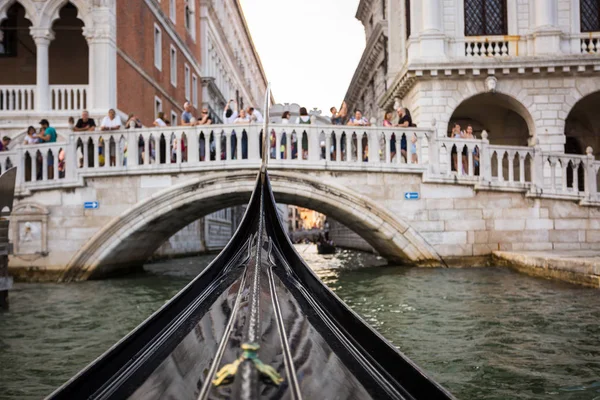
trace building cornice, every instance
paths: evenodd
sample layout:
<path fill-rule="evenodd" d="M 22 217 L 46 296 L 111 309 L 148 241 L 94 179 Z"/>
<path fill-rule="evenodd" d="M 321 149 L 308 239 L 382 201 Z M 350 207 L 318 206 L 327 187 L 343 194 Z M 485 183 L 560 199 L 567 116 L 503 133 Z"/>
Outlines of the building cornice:
<path fill-rule="evenodd" d="M 539 76 L 571 76 L 575 74 L 595 74 L 600 72 L 600 57 L 591 55 L 575 56 L 571 55 L 567 57 L 508 57 L 500 59 L 496 58 L 473 60 L 472 58 L 445 62 L 440 62 L 433 65 L 429 62 L 412 62 L 404 66 L 398 74 L 388 90 L 378 101 L 379 107 L 386 109 L 395 102 L 394 98 L 403 98 L 418 80 L 439 79 L 437 78 L 449 79 L 455 77 L 468 77 L 503 76 L 507 77 L 522 76 L 534 77 Z"/>
<path fill-rule="evenodd" d="M 359 20 L 364 24 L 372 7 L 373 0 L 360 0 L 355 16 L 355 18 Z"/>
<path fill-rule="evenodd" d="M 382 51 L 385 51 L 385 40 L 386 38 L 384 26 L 386 22 L 385 20 L 377 23 L 374 28 L 372 33 L 366 45 L 363 53 L 344 98 L 347 104 L 351 106 L 356 102 L 361 91 L 365 88 L 365 84 L 375 71 L 375 63 Z"/>

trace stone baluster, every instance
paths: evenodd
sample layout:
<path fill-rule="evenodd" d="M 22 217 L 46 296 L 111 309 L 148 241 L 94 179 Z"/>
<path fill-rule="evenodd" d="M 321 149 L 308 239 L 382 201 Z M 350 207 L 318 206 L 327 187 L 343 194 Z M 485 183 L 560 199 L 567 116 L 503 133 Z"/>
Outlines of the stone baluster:
<path fill-rule="evenodd" d="M 463 171 L 462 151 L 463 147 L 464 144 L 460 142 L 456 144 L 456 150 L 457 170 L 457 175 L 462 175 Z"/>
<path fill-rule="evenodd" d="M 380 136 L 376 129 L 377 128 L 370 128 L 367 132 L 368 154 L 368 159 L 370 164 L 376 163 L 380 163 L 380 158 L 379 154 L 380 146 Z"/>
<path fill-rule="evenodd" d="M 231 132 L 230 130 L 226 130 L 225 133 L 226 142 L 225 155 L 225 160 L 227 161 L 231 161 L 233 158 L 233 154 L 231 154 Z"/>
<path fill-rule="evenodd" d="M 128 169 L 134 166 L 139 165 L 139 148 L 138 146 L 139 134 L 136 133 L 135 129 L 131 128 L 128 132 L 126 137 L 127 143 L 127 151 L 126 166 Z M 125 153 L 124 158 L 125 160 Z"/>
<path fill-rule="evenodd" d="M 93 158 L 94 162 L 93 167 L 94 169 L 99 168 L 100 164 L 99 155 L 100 142 L 100 138 L 94 138 L 93 141 Z M 105 161 L 106 159 L 106 153 L 105 155 Z"/>
<path fill-rule="evenodd" d="M 308 130 L 307 128 L 308 140 L 308 160 L 315 162 L 319 162 L 321 153 L 320 142 L 320 135 L 317 127 L 311 124 Z"/>
<path fill-rule="evenodd" d="M 579 194 L 579 186 L 578 177 L 579 161 L 577 164 L 572 166 L 573 178 L 573 191 L 575 194 Z"/>
<path fill-rule="evenodd" d="M 559 161 L 561 168 L 561 192 L 566 193 L 568 189 L 567 180 L 568 170 L 570 167 L 570 159 L 560 158 Z"/>
<path fill-rule="evenodd" d="M 244 126 L 247 133 L 248 155 L 248 160 L 260 160 L 260 151 L 259 147 L 261 130 L 258 125 L 252 125 L 248 126 Z M 242 136 L 240 133 L 240 141 Z"/>
<path fill-rule="evenodd" d="M 392 133 L 387 131 L 385 133 L 384 131 L 385 139 L 385 147 L 384 160 L 385 164 L 390 164 L 391 162 L 391 153 Z"/>
<path fill-rule="evenodd" d="M 59 163 L 60 147 L 56 147 L 51 149 L 54 160 L 53 164 L 53 170 L 54 168 L 53 175 L 53 181 L 58 181 L 59 177 Z"/>
<path fill-rule="evenodd" d="M 598 196 L 597 193 L 597 172 L 594 165 L 595 159 L 592 147 L 588 146 L 586 149 L 585 177 L 585 191 L 586 197 L 591 201 L 596 201 Z"/>
<path fill-rule="evenodd" d="M 507 152 L 508 156 L 508 180 L 511 185 L 514 181 L 514 152 Z"/>
<path fill-rule="evenodd" d="M 221 137 L 222 133 L 220 132 L 214 132 L 215 148 L 215 161 L 220 161 L 221 159 L 222 135 Z"/>
<path fill-rule="evenodd" d="M 282 159 L 281 154 L 281 148 L 282 132 L 280 129 L 276 129 L 278 130 L 275 130 L 275 157 L 273 157 L 277 160 L 281 160 Z"/>
<path fill-rule="evenodd" d="M 525 171 L 526 165 L 525 167 L 526 154 L 519 153 L 519 182 L 523 184 L 525 183 Z"/>
<path fill-rule="evenodd" d="M 236 137 L 236 155 L 235 153 L 236 160 L 241 160 L 243 159 L 242 154 L 242 143 L 244 135 L 243 134 L 243 130 L 241 131 L 237 130 L 239 131 L 235 131 Z"/>
<path fill-rule="evenodd" d="M 421 164 L 423 163 L 422 154 L 422 148 L 423 136 L 416 133 L 415 132 L 416 140 L 416 159 L 415 164 Z"/>
<path fill-rule="evenodd" d="M 532 190 L 535 190 L 537 192 L 541 192 L 544 186 L 544 157 L 541 148 L 540 143 L 538 138 L 536 138 L 534 147 L 533 152 L 533 167 L 531 172 L 532 186 Z"/>
<path fill-rule="evenodd" d="M 292 137 L 293 131 L 289 131 L 291 132 L 286 132 L 286 153 L 285 155 L 287 160 L 292 160 Z"/>
<path fill-rule="evenodd" d="M 432 128 L 433 132 L 431 134 L 429 138 L 428 148 L 429 152 L 429 169 L 430 173 L 436 175 L 440 173 L 440 149 L 435 130 L 436 121 L 434 120 L 432 123 Z"/>
<path fill-rule="evenodd" d="M 402 154 L 401 144 L 402 140 L 403 131 L 401 130 L 396 133 L 396 147 L 397 153 L 396 158 L 397 156 L 396 163 L 399 165 L 403 164 L 404 162 Z"/>
<path fill-rule="evenodd" d="M 497 169 L 498 181 L 502 183 L 505 179 L 504 180 L 503 162 L 505 151 L 500 151 L 502 152 L 497 152 Z"/>
<path fill-rule="evenodd" d="M 468 176 L 473 178 L 474 174 L 474 164 L 473 153 L 474 145 L 467 147 L 468 170 Z"/>
<path fill-rule="evenodd" d="M 358 162 L 362 162 L 363 158 L 363 138 L 362 133 L 357 131 L 356 134 L 357 141 L 356 148 L 357 149 L 356 154 L 356 161 Z"/>
<path fill-rule="evenodd" d="M 33 182 L 37 180 L 38 165 L 37 160 L 37 152 L 33 150 L 33 153 L 30 153 L 31 161 L 31 181 Z"/>
<path fill-rule="evenodd" d="M 46 181 L 48 178 L 48 167 L 47 156 L 48 154 L 45 148 L 41 153 L 42 155 L 42 181 Z"/>
<path fill-rule="evenodd" d="M 331 151 L 332 135 L 331 131 L 327 131 L 325 134 L 325 158 L 326 162 L 330 162 L 331 160 Z"/>
<path fill-rule="evenodd" d="M 143 161 L 146 166 L 150 164 L 151 157 L 150 153 L 151 149 L 150 142 L 152 135 L 151 135 L 145 134 L 147 135 L 142 135 L 142 137 L 144 141 L 144 159 Z"/>
<path fill-rule="evenodd" d="M 83 137 L 82 140 L 82 145 L 83 163 L 82 167 L 85 169 L 89 169 L 89 137 Z"/>
<path fill-rule="evenodd" d="M 125 146 L 125 139 L 123 139 L 123 143 L 121 140 L 122 136 L 118 136 L 115 142 L 115 168 L 118 168 L 123 166 L 123 160 L 124 154 L 123 154 Z"/>
<path fill-rule="evenodd" d="M 550 156 L 549 160 L 551 177 L 550 188 L 552 193 L 556 193 L 556 170 L 557 162 L 556 158 Z"/>

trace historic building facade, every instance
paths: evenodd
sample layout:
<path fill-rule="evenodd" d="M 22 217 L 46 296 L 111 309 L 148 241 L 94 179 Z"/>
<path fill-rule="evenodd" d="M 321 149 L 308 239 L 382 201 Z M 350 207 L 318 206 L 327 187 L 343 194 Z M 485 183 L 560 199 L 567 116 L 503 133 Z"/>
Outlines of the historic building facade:
<path fill-rule="evenodd" d="M 72 132 L 68 127 L 68 117 L 76 118 L 86 108 L 97 122 L 113 107 L 123 118 L 133 112 L 145 126 L 151 126 L 160 110 L 173 125 L 178 124 L 186 100 L 193 105 L 196 116 L 203 106 L 211 109 L 214 122 L 220 122 L 226 99 L 236 99 L 243 105 L 262 105 L 267 81 L 259 58 L 255 49 L 238 0 L 0 0 L 0 131 L 0 136 L 8 135 L 14 139 L 10 147 L 19 145 L 28 125 L 37 127 L 40 118 L 46 118 L 56 127 L 60 141 L 66 141 Z M 239 210 L 225 209 L 195 222 L 171 238 L 158 252 L 162 256 L 220 249 L 227 243 L 235 228 Z"/>
<path fill-rule="evenodd" d="M 241 108 L 251 106 L 262 109 L 267 83 L 266 77 L 259 57 L 252 40 L 238 0 L 205 0 L 200 3 L 200 34 L 202 42 L 202 59 L 201 63 L 202 81 L 202 106 L 208 108 L 217 123 L 221 123 L 223 109 L 228 101 L 235 100 Z"/>
<path fill-rule="evenodd" d="M 187 100 L 193 104 L 195 114 L 203 106 L 211 106 L 217 123 L 220 119 L 225 99 L 236 98 L 246 105 L 261 103 L 266 85 L 266 78 L 245 22 L 238 0 L 218 1 L 200 0 L 5 0 L 0 2 L 0 70 L 4 72 L 0 77 L 0 129 L 14 137 L 28 125 L 36 125 L 41 117 L 48 118 L 56 127 L 67 126 L 68 116 L 77 117 L 81 110 L 88 109 L 95 118 L 103 117 L 109 108 L 116 108 L 123 116 L 134 112 L 146 126 L 151 126 L 158 111 L 164 111 L 165 118 L 176 124 Z"/>
<path fill-rule="evenodd" d="M 542 149 L 550 151 L 584 154 L 587 146 L 591 146 L 597 155 L 600 149 L 598 116 L 594 109 L 600 99 L 600 0 L 500 0 L 490 1 L 468 0 L 361 0 L 356 15 L 365 27 L 366 48 L 345 97 L 350 109 L 362 108 L 368 117 L 376 116 L 380 123 L 385 112 L 403 105 L 411 111 L 414 122 L 421 127 L 435 126 L 438 136 L 448 135 L 454 122 L 472 125 L 478 138 L 483 130 L 487 130 L 491 144 L 520 145 L 533 145 L 538 141 Z"/>

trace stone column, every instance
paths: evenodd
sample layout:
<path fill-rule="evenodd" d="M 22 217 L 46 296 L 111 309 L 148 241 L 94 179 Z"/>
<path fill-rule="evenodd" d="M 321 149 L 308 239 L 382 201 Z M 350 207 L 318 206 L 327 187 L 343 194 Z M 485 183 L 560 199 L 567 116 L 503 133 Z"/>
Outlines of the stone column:
<path fill-rule="evenodd" d="M 420 33 L 420 57 L 425 58 L 445 58 L 445 45 L 444 40 L 445 36 L 443 32 L 442 17 L 442 12 L 443 8 L 441 0 L 422 0 L 422 23 Z"/>
<path fill-rule="evenodd" d="M 108 109 L 118 107 L 117 100 L 117 58 L 116 35 L 116 16 L 112 7 L 96 7 L 94 10 L 94 27 L 84 27 L 84 35 L 87 39 L 89 51 L 89 77 L 87 99 L 87 108 L 91 110 L 91 114 L 96 115 L 105 115 Z M 132 110 L 120 110 L 126 113 Z"/>
<path fill-rule="evenodd" d="M 561 31 L 557 25 L 557 20 L 558 6 L 556 0 L 534 0 L 534 29 L 532 35 L 533 39 L 534 55 L 543 55 L 560 53 L 560 41 Z"/>
<path fill-rule="evenodd" d="M 42 113 L 47 112 L 50 108 L 49 72 L 49 48 L 50 42 L 54 39 L 54 35 L 51 29 L 31 28 L 31 34 L 36 45 L 36 93 L 35 97 L 36 105 L 36 111 Z"/>

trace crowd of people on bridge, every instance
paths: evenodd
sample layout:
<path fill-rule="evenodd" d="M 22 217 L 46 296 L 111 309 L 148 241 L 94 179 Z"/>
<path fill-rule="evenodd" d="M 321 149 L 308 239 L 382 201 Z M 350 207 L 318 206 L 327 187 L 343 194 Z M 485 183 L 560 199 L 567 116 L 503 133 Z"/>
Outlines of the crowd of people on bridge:
<path fill-rule="evenodd" d="M 239 124 L 262 123 L 264 118 L 260 111 L 251 106 L 243 108 L 234 100 L 230 100 L 224 107 L 221 118 L 215 118 L 207 107 L 201 107 L 199 116 L 194 114 L 194 108 L 190 102 L 184 102 L 179 126 L 198 126 L 209 125 L 219 122 L 226 124 Z M 114 109 L 110 109 L 101 121 L 99 128 L 87 110 L 82 111 L 80 118 L 75 122 L 74 118 L 69 118 L 68 125 L 72 132 L 114 131 L 125 129 L 137 129 L 145 127 L 135 113 L 129 114 L 125 124 Z M 308 159 L 308 136 L 305 132 L 300 136 L 294 131 L 281 137 L 278 149 L 276 134 L 273 130 L 270 137 L 270 156 L 275 159 L 279 151 L 280 158 L 297 158 Z M 397 140 L 396 133 L 392 133 L 390 142 L 387 146 L 383 137 L 380 149 L 387 148 L 392 163 L 398 154 L 403 158 L 403 162 L 418 163 L 417 135 L 403 135 Z M 372 122 L 357 108 L 350 114 L 346 103 L 342 102 L 341 108 L 331 107 L 330 124 L 362 127 L 371 126 Z M 56 142 L 58 136 L 56 130 L 46 118 L 39 122 L 39 129 L 29 126 L 23 141 L 23 145 L 30 145 Z M 393 112 L 385 112 L 382 123 L 383 127 L 416 127 L 409 110 L 405 107 L 399 107 Z M 281 116 L 281 123 L 310 124 L 315 122 L 305 107 L 300 107 L 298 116 L 292 121 L 290 111 L 284 111 Z M 172 162 L 176 161 L 178 145 L 180 146 L 182 159 L 187 160 L 187 142 L 172 138 L 170 148 L 172 152 L 169 157 Z M 334 161 L 338 155 L 336 151 L 339 144 L 341 158 L 346 161 L 346 140 L 333 140 L 329 149 L 330 159 Z M 468 125 L 465 131 L 461 130 L 460 124 L 454 124 L 450 136 L 454 138 L 475 139 L 472 125 Z M 99 166 L 105 165 L 106 145 L 103 138 L 99 138 L 97 145 Z M 230 134 L 231 159 L 237 159 L 238 135 L 235 130 Z M 62 178 L 65 172 L 65 153 L 62 147 L 58 153 L 57 171 Z M 165 127 L 172 124 L 160 111 L 151 125 L 158 127 Z M 364 162 L 369 160 L 369 144 L 367 138 L 363 136 L 361 157 Z M 139 163 L 144 163 L 146 146 L 141 134 L 138 145 Z M 117 145 L 122 154 L 123 165 L 127 165 L 127 141 L 122 139 Z M 50 152 L 47 156 L 48 178 L 52 179 L 55 153 Z M 216 159 L 216 141 L 211 133 L 208 149 L 210 159 Z M 357 160 L 357 144 L 358 138 L 354 135 L 349 141 L 351 157 Z M 465 147 L 461 151 L 462 173 L 466 175 L 468 166 L 468 154 Z M 37 179 L 41 179 L 43 155 L 38 151 L 35 158 L 37 165 Z M 205 140 L 203 135 L 200 139 L 199 157 L 201 161 L 207 158 Z M 80 139 L 77 146 L 78 163 L 81 168 L 84 164 L 83 145 Z M 7 151 L 12 139 L 5 135 L 0 142 L 0 151 Z M 243 137 L 241 145 L 241 158 L 247 158 L 248 150 L 247 138 Z M 452 170 L 458 171 L 458 155 L 455 147 L 452 151 Z M 148 149 L 151 162 L 156 160 L 155 143 L 150 143 Z M 473 160 L 476 171 L 479 167 L 479 148 L 473 149 Z M 325 158 L 327 149 L 324 138 L 320 141 L 321 158 Z M 222 138 L 220 159 L 225 159 L 226 143 Z M 109 163 L 114 166 L 116 161 L 113 149 L 111 147 Z M 384 158 L 383 149 L 378 156 Z"/>

